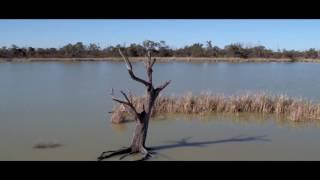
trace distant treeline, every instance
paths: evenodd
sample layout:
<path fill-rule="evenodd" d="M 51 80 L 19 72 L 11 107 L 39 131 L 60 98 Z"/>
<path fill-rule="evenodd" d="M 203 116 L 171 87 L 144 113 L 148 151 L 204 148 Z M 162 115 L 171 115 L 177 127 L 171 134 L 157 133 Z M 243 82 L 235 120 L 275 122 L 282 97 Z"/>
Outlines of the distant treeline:
<path fill-rule="evenodd" d="M 153 56 L 164 57 L 228 57 L 251 58 L 288 58 L 292 59 L 301 58 L 311 58 L 313 59 L 320 58 L 320 51 L 313 48 L 305 51 L 289 50 L 284 49 L 275 51 L 268 49 L 262 45 L 249 47 L 239 43 L 233 43 L 222 48 L 213 45 L 211 41 L 207 41 L 205 44 L 197 43 L 180 48 L 174 49 L 168 46 L 165 41 L 156 42 L 148 40 L 139 44 L 133 43 L 126 46 L 121 45 L 113 46 L 109 46 L 105 48 L 102 48 L 95 44 L 86 45 L 81 42 L 73 44 L 68 44 L 60 48 L 44 48 L 20 47 L 13 45 L 10 47 L 2 47 L 0 50 L 0 58 L 92 58 L 115 57 L 119 57 L 118 48 L 122 48 L 130 57 L 141 57 L 145 56 L 146 48 L 152 49 Z"/>

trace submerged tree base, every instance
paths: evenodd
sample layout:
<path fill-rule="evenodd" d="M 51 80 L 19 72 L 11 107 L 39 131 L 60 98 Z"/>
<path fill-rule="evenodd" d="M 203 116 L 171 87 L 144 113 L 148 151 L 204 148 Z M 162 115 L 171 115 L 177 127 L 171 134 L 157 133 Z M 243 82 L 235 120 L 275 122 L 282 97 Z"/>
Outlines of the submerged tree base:
<path fill-rule="evenodd" d="M 140 153 L 144 156 L 136 161 L 143 161 L 147 160 L 153 156 L 152 154 L 155 154 L 155 152 L 149 152 L 150 148 L 142 148 L 142 149 L 138 151 L 135 151 L 130 147 L 127 148 L 125 148 L 118 150 L 108 151 L 102 152 L 100 156 L 98 157 L 98 161 L 102 161 L 102 160 L 110 158 L 116 156 L 120 156 L 120 157 L 119 160 L 122 160 L 127 157 L 131 155 L 137 154 Z M 123 155 L 121 156 L 119 155 Z"/>
<path fill-rule="evenodd" d="M 284 95 L 278 96 L 271 96 L 264 93 L 250 94 L 235 96 L 227 96 L 209 93 L 203 93 L 194 97 L 191 93 L 189 93 L 179 97 L 173 96 L 159 96 L 155 103 L 152 115 L 154 117 L 161 114 L 168 113 L 200 114 L 211 113 L 239 113 L 243 112 L 271 114 L 279 115 L 287 119 L 294 121 L 301 121 L 320 120 L 320 104 L 314 104 L 309 101 L 289 97 Z M 125 105 L 118 105 L 114 107 L 111 119 L 112 123 L 123 123 L 134 119 L 131 113 Z M 133 96 L 133 105 L 138 109 L 142 109 L 146 97 L 142 96 Z"/>

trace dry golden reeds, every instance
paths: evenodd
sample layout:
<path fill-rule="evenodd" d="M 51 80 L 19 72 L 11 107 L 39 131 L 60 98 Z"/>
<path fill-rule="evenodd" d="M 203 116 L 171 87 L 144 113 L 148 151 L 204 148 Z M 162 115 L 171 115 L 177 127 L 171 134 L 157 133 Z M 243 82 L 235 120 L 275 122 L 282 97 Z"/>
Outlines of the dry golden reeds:
<path fill-rule="evenodd" d="M 264 93 L 249 94 L 234 96 L 228 96 L 213 94 L 207 92 L 193 97 L 192 93 L 188 93 L 179 97 L 171 96 L 159 96 L 155 103 L 152 115 L 154 116 L 159 114 L 166 113 L 200 114 L 209 113 L 239 113 L 243 112 L 260 113 L 273 114 L 283 116 L 283 117 L 293 121 L 303 121 L 320 119 L 320 104 L 312 104 L 311 102 L 299 99 L 291 98 L 283 95 L 279 96 L 269 96 Z M 114 107 L 113 115 L 111 119 L 113 123 L 121 123 L 129 120 L 133 120 L 126 108 L 122 105 L 118 105 Z M 142 110 L 142 106 L 145 101 L 145 96 L 133 96 L 133 103 L 139 112 Z"/>

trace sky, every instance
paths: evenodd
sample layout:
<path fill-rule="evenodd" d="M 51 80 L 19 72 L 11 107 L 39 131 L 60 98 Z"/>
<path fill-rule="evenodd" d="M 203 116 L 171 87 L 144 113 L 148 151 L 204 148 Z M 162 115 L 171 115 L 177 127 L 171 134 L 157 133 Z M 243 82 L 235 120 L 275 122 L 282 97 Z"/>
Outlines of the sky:
<path fill-rule="evenodd" d="M 56 20 L 2 20 L 0 22 L 0 47 L 5 46 L 9 47 L 14 44 L 20 47 L 26 47 L 30 46 L 38 48 L 46 48 L 53 47 L 58 48 L 69 43 L 83 42 L 85 44 L 94 43 L 98 44 L 102 47 L 119 44 L 140 43 L 145 40 L 149 40 L 158 41 L 163 40 L 173 48 L 178 48 L 195 43 L 206 43 L 206 41 L 211 40 L 212 44 L 222 48 L 231 43 L 242 43 L 249 46 L 258 45 L 263 45 L 268 48 L 275 50 L 284 48 L 288 49 L 303 50 L 311 48 L 320 49 L 320 20 L 257 20 L 190 20 L 186 19 L 182 20 L 169 19 L 163 20 L 142 20 L 123 20 L 119 19 L 111 20 L 96 20 L 92 19 L 80 20 L 68 20 L 64 19 Z"/>

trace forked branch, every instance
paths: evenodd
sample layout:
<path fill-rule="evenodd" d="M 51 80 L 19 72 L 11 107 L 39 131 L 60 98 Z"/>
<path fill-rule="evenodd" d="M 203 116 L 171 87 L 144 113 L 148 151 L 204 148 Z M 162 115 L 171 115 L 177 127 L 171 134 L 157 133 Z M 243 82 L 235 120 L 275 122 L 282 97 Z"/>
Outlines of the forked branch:
<path fill-rule="evenodd" d="M 148 60 L 148 68 L 152 68 L 156 61 L 156 58 L 151 59 L 153 58 L 151 56 L 151 52 L 149 49 L 147 54 Z"/>
<path fill-rule="evenodd" d="M 148 82 L 136 76 L 133 72 L 133 70 L 132 65 L 127 56 L 122 53 L 121 49 L 119 49 L 119 52 L 126 64 L 127 70 L 128 68 L 129 75 L 130 75 L 132 79 L 145 85 L 145 86 L 149 86 L 152 85 Z"/>
<path fill-rule="evenodd" d="M 151 57 L 151 53 L 150 50 L 147 50 L 146 59 L 147 57 L 146 61 L 144 61 L 142 62 L 146 65 L 145 66 L 147 70 L 150 66 Z"/>
<path fill-rule="evenodd" d="M 120 91 L 123 96 L 125 97 L 126 101 L 120 100 L 112 96 L 112 99 L 117 102 L 123 104 L 124 104 L 130 107 L 134 112 L 137 117 L 138 113 L 139 112 L 137 112 L 135 107 L 133 105 L 132 99 L 131 101 L 126 94 L 122 91 Z"/>
<path fill-rule="evenodd" d="M 149 49 L 147 52 L 147 63 L 145 63 L 147 75 L 148 77 L 149 82 L 153 87 L 152 79 L 152 75 L 153 71 L 152 68 L 156 61 L 155 57 L 153 60 L 151 56 L 151 52 Z"/>

